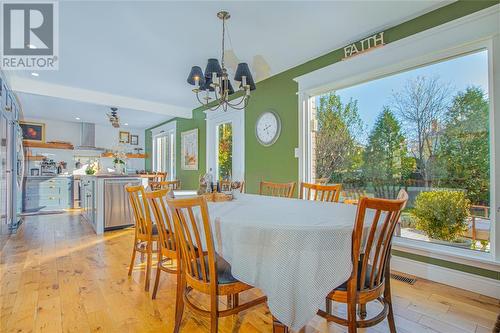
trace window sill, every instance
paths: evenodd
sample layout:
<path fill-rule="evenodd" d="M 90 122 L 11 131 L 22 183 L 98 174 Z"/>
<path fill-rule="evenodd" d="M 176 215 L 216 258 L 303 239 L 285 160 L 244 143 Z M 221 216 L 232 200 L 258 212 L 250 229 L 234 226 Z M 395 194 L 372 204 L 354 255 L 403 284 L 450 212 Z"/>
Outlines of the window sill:
<path fill-rule="evenodd" d="M 408 239 L 403 239 L 399 237 L 394 237 L 392 248 L 403 252 L 407 252 L 433 258 L 480 268 L 495 271 L 500 271 L 500 261 L 495 261 L 491 253 L 486 253 L 482 252 L 451 247 L 449 246 L 414 240 Z"/>

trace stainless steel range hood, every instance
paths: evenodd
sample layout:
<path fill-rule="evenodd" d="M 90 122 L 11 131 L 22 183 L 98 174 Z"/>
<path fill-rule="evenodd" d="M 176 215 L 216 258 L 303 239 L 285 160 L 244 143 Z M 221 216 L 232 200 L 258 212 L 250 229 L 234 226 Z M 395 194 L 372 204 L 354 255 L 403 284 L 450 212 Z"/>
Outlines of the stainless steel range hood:
<path fill-rule="evenodd" d="M 93 123 L 89 123 L 83 122 L 82 124 L 81 122 L 80 135 L 80 145 L 75 148 L 75 149 L 80 150 L 95 150 L 104 151 L 104 148 L 99 148 L 95 146 L 95 124 Z"/>

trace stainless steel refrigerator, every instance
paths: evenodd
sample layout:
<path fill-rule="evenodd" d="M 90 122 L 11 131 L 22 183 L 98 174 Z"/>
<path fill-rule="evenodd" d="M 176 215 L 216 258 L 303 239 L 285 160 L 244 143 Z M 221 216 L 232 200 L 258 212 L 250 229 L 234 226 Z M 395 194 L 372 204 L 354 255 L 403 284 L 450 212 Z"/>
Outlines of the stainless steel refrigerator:
<path fill-rule="evenodd" d="M 18 122 L 19 118 L 19 108 L 16 100 L 13 94 L 8 88 L 4 81 L 0 77 L 0 93 L 1 97 L 0 118 L 0 233 L 9 233 L 15 231 L 22 222 L 21 214 L 22 196 L 22 184 L 24 176 L 24 156 L 22 142 L 22 132 Z"/>

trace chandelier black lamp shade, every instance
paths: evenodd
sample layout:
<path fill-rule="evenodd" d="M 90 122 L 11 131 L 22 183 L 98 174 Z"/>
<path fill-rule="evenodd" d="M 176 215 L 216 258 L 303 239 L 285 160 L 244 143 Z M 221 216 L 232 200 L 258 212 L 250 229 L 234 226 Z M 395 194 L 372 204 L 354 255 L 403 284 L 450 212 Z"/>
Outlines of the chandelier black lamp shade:
<path fill-rule="evenodd" d="M 189 84 L 197 86 L 198 85 L 203 86 L 205 83 L 205 78 L 201 69 L 199 66 L 193 66 L 189 75 L 187 79 L 187 81 Z"/>
<path fill-rule="evenodd" d="M 247 63 L 239 63 L 235 74 L 234 80 L 240 82 L 240 88 L 244 89 L 244 88 L 247 84 L 250 88 L 250 90 L 255 90 L 256 88 L 251 72 Z"/>
<path fill-rule="evenodd" d="M 256 86 L 249 67 L 247 63 L 239 63 L 235 73 L 234 80 L 238 82 L 236 85 L 241 93 L 236 98 L 228 97 L 235 93 L 233 86 L 230 81 L 230 78 L 224 61 L 226 20 L 230 19 L 230 14 L 225 11 L 217 12 L 217 17 L 222 20 L 222 51 L 221 62 L 215 58 L 208 59 L 204 74 L 199 66 L 193 66 L 187 80 L 188 83 L 195 86 L 193 90 L 200 104 L 211 110 L 215 110 L 221 107 L 225 112 L 229 108 L 242 110 L 247 106 L 250 96 L 250 91 L 255 90 Z"/>
<path fill-rule="evenodd" d="M 213 59 L 208 59 L 208 60 L 205 72 L 205 77 L 207 78 L 211 78 L 213 81 L 214 73 L 217 77 L 221 77 L 222 75 L 222 69 L 220 65 L 218 60 L 211 58 Z"/>
<path fill-rule="evenodd" d="M 199 86 L 201 91 L 205 91 L 214 92 L 215 90 L 214 86 L 212 84 L 212 79 L 210 78 L 205 78 L 204 80 L 204 84 Z"/>

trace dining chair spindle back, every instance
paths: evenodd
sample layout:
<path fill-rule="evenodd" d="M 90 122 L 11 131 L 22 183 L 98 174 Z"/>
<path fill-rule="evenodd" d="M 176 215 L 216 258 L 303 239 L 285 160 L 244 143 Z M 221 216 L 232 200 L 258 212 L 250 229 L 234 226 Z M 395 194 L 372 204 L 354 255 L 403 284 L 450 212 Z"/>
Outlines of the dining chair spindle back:
<path fill-rule="evenodd" d="M 222 192 L 231 191 L 232 187 L 232 181 L 230 180 L 220 180 L 220 191 Z"/>
<path fill-rule="evenodd" d="M 159 239 L 159 254 L 156 273 L 155 281 L 152 298 L 155 300 L 159 284 L 161 271 L 173 274 L 178 274 L 178 270 L 177 268 L 179 261 L 174 234 L 174 226 L 171 217 L 170 218 L 167 202 L 169 189 L 161 189 L 156 191 L 146 192 L 145 196 L 153 213 L 155 224 L 157 227 Z M 175 259 L 176 264 L 174 267 L 173 263 Z"/>
<path fill-rule="evenodd" d="M 237 181 L 225 180 L 221 180 L 220 183 L 220 189 L 222 192 L 236 190 L 240 189 L 239 190 L 240 193 L 243 193 L 244 189 L 245 182 L 243 181 Z"/>
<path fill-rule="evenodd" d="M 300 186 L 300 190 L 299 197 L 301 199 L 318 201 L 331 202 L 338 202 L 342 188 L 342 184 L 326 185 L 314 184 L 302 182 Z"/>
<path fill-rule="evenodd" d="M 390 261 L 392 238 L 397 223 L 408 199 L 407 191 L 401 190 L 396 200 L 363 197 L 359 200 L 352 239 L 352 251 L 353 271 L 348 281 L 331 292 L 326 299 L 326 311 L 319 310 L 318 314 L 326 319 L 348 327 L 348 333 L 357 332 L 357 328 L 371 327 L 381 322 L 387 317 L 391 333 L 396 333 L 392 303 L 390 285 Z M 331 314 L 331 301 L 347 303 L 347 319 Z M 366 319 L 366 303 L 377 300 L 383 307 L 381 312 L 371 318 Z M 372 211 L 374 215 L 366 235 L 363 235 L 367 211 Z M 359 309 L 359 320 L 356 312 L 357 304 Z"/>
<path fill-rule="evenodd" d="M 169 181 L 163 180 L 165 181 L 153 181 L 148 184 L 153 191 L 163 189 L 174 190 L 180 190 L 181 188 L 181 184 L 180 180 L 173 180 Z"/>
<path fill-rule="evenodd" d="M 136 253 L 137 252 L 141 253 L 141 259 L 145 254 L 147 257 L 145 286 L 145 290 L 149 291 L 150 278 L 152 261 L 153 243 L 159 241 L 157 228 L 153 225 L 147 200 L 146 200 L 144 188 L 142 185 L 134 186 L 129 185 L 124 188 L 127 191 L 130 203 L 132 208 L 135 221 L 135 231 L 134 244 L 128 273 L 129 277 L 132 273 L 135 261 Z"/>
<path fill-rule="evenodd" d="M 283 183 L 277 183 L 265 181 L 260 181 L 260 188 L 259 195 L 265 195 L 269 196 L 280 197 L 291 198 L 293 195 L 295 187 L 295 182 Z"/>
<path fill-rule="evenodd" d="M 178 248 L 181 252 L 181 281 L 178 285 L 177 293 L 179 302 L 176 309 L 174 332 L 179 332 L 185 303 L 196 314 L 210 317 L 210 333 L 216 333 L 218 326 L 218 318 L 232 315 L 266 301 L 266 297 L 260 297 L 240 305 L 238 294 L 253 287 L 237 280 L 231 274 L 231 267 L 223 258 L 216 253 L 214 245 L 206 199 L 202 195 L 198 197 L 168 200 L 168 205 L 172 213 Z M 193 290 L 210 295 L 210 311 L 196 305 L 190 299 L 190 294 Z M 232 301 L 231 306 L 224 310 L 219 310 L 218 296 L 228 296 Z"/>

